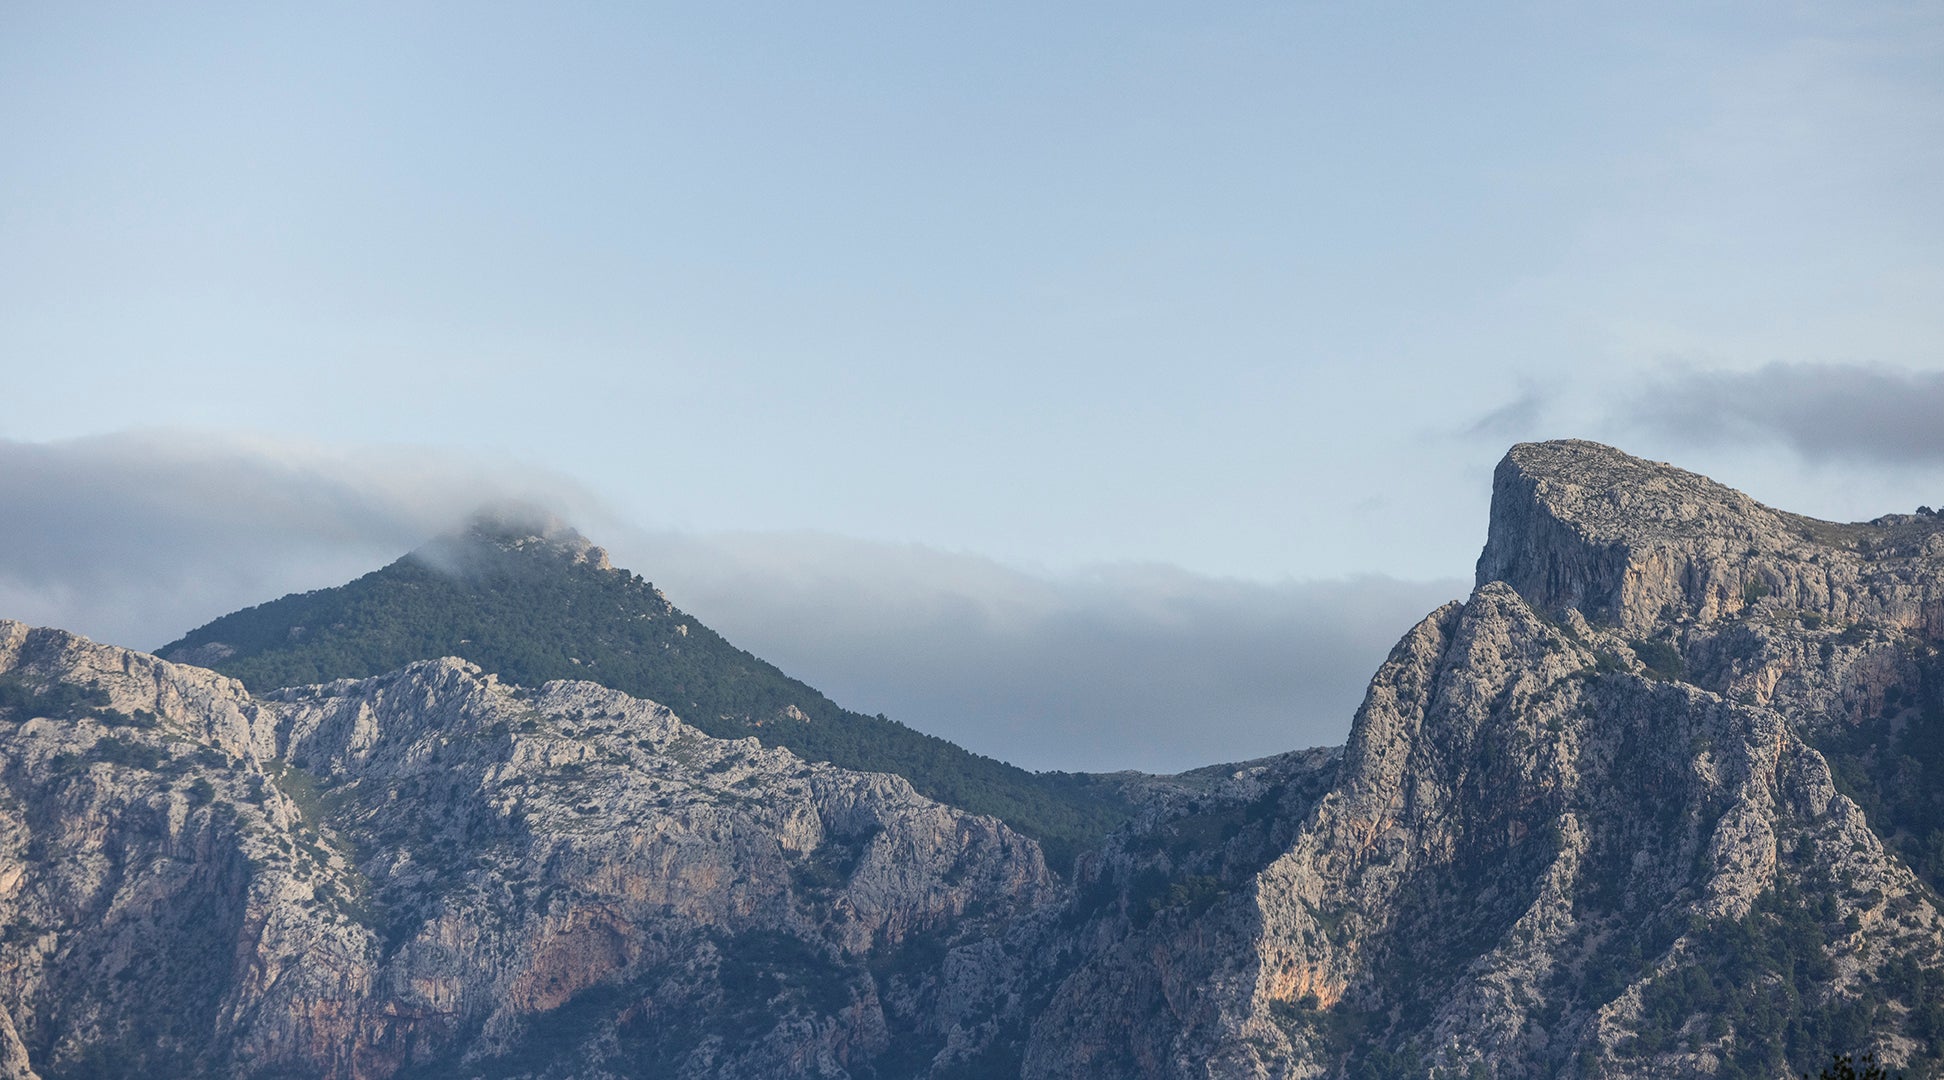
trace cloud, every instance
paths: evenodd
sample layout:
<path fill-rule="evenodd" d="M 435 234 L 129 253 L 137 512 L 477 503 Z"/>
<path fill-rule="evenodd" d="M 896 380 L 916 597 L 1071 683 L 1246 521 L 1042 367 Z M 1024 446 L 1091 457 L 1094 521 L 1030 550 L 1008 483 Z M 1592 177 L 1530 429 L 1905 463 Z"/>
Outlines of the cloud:
<path fill-rule="evenodd" d="M 886 714 L 981 752 L 1033 768 L 1174 770 L 1342 741 L 1371 674 L 1403 632 L 1439 603 L 1466 592 L 1464 581 L 1418 582 L 1371 576 L 1325 581 L 1262 583 L 1205 577 L 1167 566 L 1111 565 L 1072 575 L 1035 575 L 976 556 L 819 535 L 636 536 L 610 546 L 619 565 L 635 562 L 679 604 L 733 640 L 855 709 Z"/>
<path fill-rule="evenodd" d="M 1701 368 L 1675 368 L 1655 377 L 1619 409 L 1614 419 L 1698 445 L 1734 444 L 1755 441 L 1780 442 L 1808 459 L 1928 465 L 1944 461 L 1944 372 L 1855 364 L 1775 363 L 1751 370 L 1729 371 Z"/>
<path fill-rule="evenodd" d="M 1463 426 L 1458 433 L 1463 437 L 1494 443 L 1516 440 L 1528 436 L 1542 424 L 1553 404 L 1555 394 L 1528 387 L 1516 397 L 1487 411 Z"/>
<path fill-rule="evenodd" d="M 292 591 L 336 584 L 381 565 L 488 503 L 525 500 L 569 514 L 592 507 L 594 501 L 564 478 L 511 463 L 411 447 L 336 449 L 287 441 L 149 430 L 44 443 L 0 442 L 0 616 L 67 628 L 112 643 L 150 649 L 221 613 Z"/>
<path fill-rule="evenodd" d="M 1211 578 L 1167 566 L 1111 565 L 1073 574 L 1035 574 L 972 555 L 819 534 L 702 534 L 624 527 L 568 479 L 509 463 L 415 448 L 341 449 L 170 432 L 144 432 L 40 444 L 0 442 L 0 616 L 65 627 L 120 644 L 151 648 L 221 613 L 290 592 L 340 583 L 389 561 L 488 503 L 523 501 L 562 515 L 611 549 L 615 562 L 654 580 L 676 603 L 738 643 L 859 711 L 880 712 L 985 753 L 1035 768 L 1172 770 L 1341 741 L 1368 678 L 1400 634 L 1435 605 L 1465 590 L 1462 582 L 1407 582 L 1378 577 L 1269 584 Z"/>

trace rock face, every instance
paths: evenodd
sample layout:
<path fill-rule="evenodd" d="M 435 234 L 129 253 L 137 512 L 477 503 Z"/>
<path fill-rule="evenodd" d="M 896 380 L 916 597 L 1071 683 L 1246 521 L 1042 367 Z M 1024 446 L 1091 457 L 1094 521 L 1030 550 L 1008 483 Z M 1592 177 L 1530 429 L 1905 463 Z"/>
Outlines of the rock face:
<path fill-rule="evenodd" d="M 847 1075 L 881 1066 L 922 1072 L 960 1026 L 926 959 L 1046 902 L 1054 886 L 1036 845 L 996 823 L 918 797 L 902 779 L 805 764 L 786 751 L 702 736 L 661 707 L 586 683 L 553 683 L 532 692 L 503 686 L 461 661 L 426 662 L 389 676 L 249 698 L 234 680 L 53 632 L 0 622 L 0 675 L 12 692 L 0 731 L 0 920 L 7 948 L 0 964 L 0 1073 L 52 1077 L 108 1074 L 373 1077 L 399 1075 Z"/>
<path fill-rule="evenodd" d="M 1543 611 L 1576 609 L 1590 620 L 1641 633 L 1672 623 L 1706 623 L 1737 616 L 1760 602 L 1841 622 L 1872 622 L 1935 639 L 1944 635 L 1944 584 L 1935 573 L 1944 554 L 1944 517 L 1888 516 L 1866 524 L 1840 525 L 1777 511 L 1697 474 L 1638 459 L 1596 443 L 1575 440 L 1515 446 L 1495 472 L 1493 505 L 1487 544 L 1478 564 L 1478 582 L 1506 581 Z"/>
<path fill-rule="evenodd" d="M 1829 762 L 1811 743 L 1889 718 L 1878 730 L 1944 735 L 1944 685 L 1935 662 L 1942 577 L 1935 520 L 1916 517 L 1841 527 L 1771 511 L 1706 479 L 1587 442 L 1517 446 L 1499 468 L 1489 538 L 1472 598 L 1436 611 L 1402 640 L 1373 682 L 1340 758 L 1313 772 L 1223 789 L 1139 821 L 1082 870 L 1067 936 L 1074 969 L 1048 978 L 1041 1011 L 1028 1018 L 1027 1076 L 1312 1077 L 1488 1076 L 1521 1077 L 1794 1076 L 1838 1051 L 1874 1047 L 1885 1060 L 1934 1070 L 1944 1049 L 1944 938 L 1935 885 L 1921 880 L 1834 784 Z"/>
<path fill-rule="evenodd" d="M 1300 810 L 1280 853 L 1256 869 L 1245 856 L 1261 846 L 1247 830 L 1196 854 L 1213 868 L 1206 911 L 1165 902 L 1145 928 L 1125 913 L 1194 876 L 1120 887 L 1087 931 L 1111 939 L 1060 985 L 1034 1029 L 1028 1076 L 1421 1076 L 1435 1070 L 1496 1076 L 1786 1075 L 1786 1022 L 1832 1041 L 1862 1037 L 1900 1059 L 1931 1056 L 1936 1034 L 1911 1021 L 1926 1000 L 1898 982 L 1909 970 L 1940 971 L 1940 923 L 1933 893 L 1887 853 L 1854 804 L 1836 792 L 1826 764 L 1773 708 L 1738 705 L 1702 688 L 1601 668 L 1602 652 L 1619 644 L 1584 626 L 1549 624 L 1509 587 L 1495 582 L 1423 622 L 1397 649 L 1376 678 L 1327 792 L 1316 800 L 1278 798 L 1275 815 Z M 1130 951 L 1186 978 L 1172 1001 L 1164 972 L 1110 963 Z M 1156 839 L 1197 822 L 1187 814 L 1148 825 Z M 1125 1030 L 1156 1014 L 1175 1022 Z M 1249 802 L 1225 804 L 1246 822 Z M 1769 937 L 1803 935 L 1771 950 Z"/>
<path fill-rule="evenodd" d="M 1140 812 L 1055 881 L 1035 845 L 996 821 L 922 799 L 900 778 L 815 765 L 754 739 L 710 739 L 657 704 L 579 681 L 515 688 L 457 659 L 252 697 L 233 679 L 47 631 L 0 624 L 0 1076 L 659 1077 L 1541 1078 L 1787 1077 L 1866 1048 L 1920 1076 L 1944 1064 L 1944 676 L 1944 520 L 1922 514 L 1840 526 L 1771 510 L 1701 477 L 1587 442 L 1516 446 L 1499 469 L 1477 589 L 1407 632 L 1374 678 L 1344 747 L 1118 783 Z"/>

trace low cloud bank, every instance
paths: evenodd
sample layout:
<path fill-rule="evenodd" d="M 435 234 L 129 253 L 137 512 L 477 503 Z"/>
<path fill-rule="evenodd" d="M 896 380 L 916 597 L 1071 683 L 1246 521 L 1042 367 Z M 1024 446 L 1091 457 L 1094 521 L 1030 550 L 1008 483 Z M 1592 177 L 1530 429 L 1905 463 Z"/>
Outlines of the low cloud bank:
<path fill-rule="evenodd" d="M 1758 441 L 1782 442 L 1808 459 L 1930 465 L 1944 462 L 1944 373 L 1870 365 L 1777 363 L 1750 370 L 1677 369 L 1655 378 L 1623 408 L 1619 418 L 1693 443 L 1716 444 Z"/>
<path fill-rule="evenodd" d="M 526 500 L 568 516 L 594 502 L 562 477 L 510 463 L 407 447 L 339 449 L 283 441 L 152 430 L 43 443 L 0 442 L 0 616 L 66 628 L 109 643 L 151 649 L 218 615 L 293 591 L 335 585 L 388 562 L 485 504 Z"/>
<path fill-rule="evenodd" d="M 635 562 L 677 602 L 732 639 L 857 710 L 881 712 L 979 751 L 1033 768 L 1174 770 L 1342 741 L 1370 676 L 1400 636 L 1434 607 L 1467 591 L 1467 582 L 1404 582 L 1382 577 L 1262 584 L 1210 578 L 1165 566 L 1112 566 L 1064 577 L 1029 574 L 974 556 L 822 535 L 641 536 L 613 546 L 617 564 Z"/>
<path fill-rule="evenodd" d="M 1436 604 L 1465 592 L 1463 582 L 1408 582 L 1379 577 L 1270 584 L 1214 579 L 1163 566 L 1112 566 L 1069 575 L 1032 574 L 975 556 L 815 534 L 687 534 L 622 528 L 572 482 L 539 470 L 414 448 L 342 450 L 151 431 L 41 444 L 0 442 L 0 616 L 64 627 L 119 644 L 150 649 L 219 614 L 292 591 L 334 585 L 387 562 L 487 504 L 515 501 L 551 509 L 612 550 L 615 562 L 656 581 L 680 607 L 851 708 L 888 715 L 982 752 L 1034 768 L 1171 770 L 1341 741 L 1369 676 L 1398 637 Z"/>

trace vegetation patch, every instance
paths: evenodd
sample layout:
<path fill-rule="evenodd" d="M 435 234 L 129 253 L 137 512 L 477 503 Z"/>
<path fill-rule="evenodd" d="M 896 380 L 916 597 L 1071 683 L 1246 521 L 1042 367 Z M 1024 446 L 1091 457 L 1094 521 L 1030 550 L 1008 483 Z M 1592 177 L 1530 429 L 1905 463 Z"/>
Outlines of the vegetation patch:
<path fill-rule="evenodd" d="M 1687 670 L 1685 660 L 1679 648 L 1669 641 L 1661 639 L 1643 639 L 1630 642 L 1633 651 L 1645 668 L 1649 678 L 1667 681 L 1678 681 L 1686 678 Z"/>
<path fill-rule="evenodd" d="M 1814 743 L 1829 763 L 1837 789 L 1859 805 L 1874 830 L 1933 892 L 1944 892 L 1944 702 L 1944 665 L 1934 654 L 1921 662 L 1919 685 L 1897 696 L 1898 703 L 1908 702 L 1914 709 L 1893 707 L 1854 726 L 1839 725 L 1820 734 Z"/>
<path fill-rule="evenodd" d="M 151 713 L 125 714 L 110 709 L 111 695 L 96 682 L 80 685 L 68 682 L 56 682 L 41 690 L 16 676 L 0 676 L 0 711 L 11 712 L 16 720 L 37 717 L 60 720 L 96 719 L 132 726 L 152 726 L 154 719 Z"/>
<path fill-rule="evenodd" d="M 166 752 L 157 746 L 116 735 L 109 735 L 98 740 L 88 752 L 88 759 L 121 767 L 155 772 L 171 759 Z"/>
<path fill-rule="evenodd" d="M 1832 994 L 1827 985 L 1835 971 L 1828 951 L 1833 938 L 1846 932 L 1830 893 L 1812 897 L 1786 877 L 1779 886 L 1761 895 L 1745 917 L 1700 928 L 1690 937 L 1692 960 L 1651 980 L 1643 990 L 1641 1018 L 1635 1035 L 1619 1048 L 1624 1056 L 1636 1058 L 1714 1047 L 1724 1056 L 1718 1076 L 1734 1080 L 1801 1074 L 1827 1060 L 1832 1047 L 1858 1047 L 1889 1019 L 1893 997 L 1933 991 L 1931 974 L 1914 965 L 1891 980 L 1864 982 L 1854 996 Z M 1929 1048 L 1926 1056 L 1935 1063 L 1944 1029 L 1944 1011 L 1919 998 L 1902 1002 L 1919 1007 L 1910 1014 L 1912 1034 Z"/>

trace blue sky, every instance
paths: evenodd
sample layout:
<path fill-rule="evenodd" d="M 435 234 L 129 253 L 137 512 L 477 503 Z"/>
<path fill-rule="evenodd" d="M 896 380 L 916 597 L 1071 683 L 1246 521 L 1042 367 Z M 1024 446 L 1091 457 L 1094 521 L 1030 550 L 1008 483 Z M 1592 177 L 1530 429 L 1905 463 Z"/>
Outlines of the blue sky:
<path fill-rule="evenodd" d="M 1375 574 L 1461 589 L 1482 538 L 1490 466 L 1514 439 L 1579 434 L 1686 464 L 1790 508 L 1846 519 L 1944 499 L 1939 434 L 1884 440 L 1868 400 L 1820 424 L 1821 387 L 1862 371 L 1891 403 L 1930 402 L 1944 350 L 1944 12 L 1929 4 L 1115 5 L 942 5 L 8 5 L 0 13 L 0 437 L 54 453 L 147 432 L 277 459 L 460 460 L 467 495 L 483 475 L 554 476 L 620 532 L 767 537 L 783 566 L 815 536 L 857 542 L 853 571 L 801 553 L 826 581 L 869 577 L 884 545 L 982 561 L 1061 587 L 1128 566 L 1269 590 Z M 763 612 L 748 612 L 757 652 L 812 657 L 821 639 L 762 640 Z M 189 604 L 113 629 L 134 636 L 196 614 Z M 324 585 L 321 562 L 251 587 Z M 1724 424 L 1665 407 L 1669 399 L 1717 402 Z M 853 698 L 888 692 L 865 671 L 843 677 Z M 906 710 L 945 716 L 958 698 L 917 696 Z M 359 559 L 410 531 L 387 525 Z"/>

